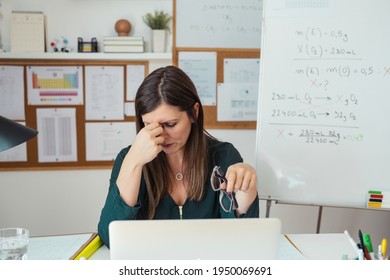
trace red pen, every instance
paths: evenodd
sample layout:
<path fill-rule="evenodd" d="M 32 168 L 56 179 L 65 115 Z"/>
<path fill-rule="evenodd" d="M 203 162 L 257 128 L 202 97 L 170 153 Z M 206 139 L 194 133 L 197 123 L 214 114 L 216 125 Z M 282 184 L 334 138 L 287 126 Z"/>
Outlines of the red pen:
<path fill-rule="evenodd" d="M 365 245 L 361 246 L 363 247 L 363 252 L 366 260 L 372 260 L 371 256 L 370 255 L 366 246 Z"/>

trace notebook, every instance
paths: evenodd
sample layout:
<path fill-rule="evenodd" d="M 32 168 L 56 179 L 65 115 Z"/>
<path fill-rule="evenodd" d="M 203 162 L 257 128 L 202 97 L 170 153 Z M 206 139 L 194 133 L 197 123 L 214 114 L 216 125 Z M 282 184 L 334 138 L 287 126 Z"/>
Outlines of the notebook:
<path fill-rule="evenodd" d="M 110 260 L 194 260 L 198 259 L 205 260 L 213 260 L 270 259 L 277 259 L 281 229 L 281 221 L 276 218 L 248 218 L 244 219 L 206 219 L 172 220 L 146 220 L 114 221 L 109 224 L 110 252 Z"/>

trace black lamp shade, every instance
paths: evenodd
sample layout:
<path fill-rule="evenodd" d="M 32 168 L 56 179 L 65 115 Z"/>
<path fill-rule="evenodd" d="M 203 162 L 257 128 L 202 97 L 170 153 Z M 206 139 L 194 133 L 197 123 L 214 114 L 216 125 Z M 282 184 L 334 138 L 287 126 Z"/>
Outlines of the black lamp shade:
<path fill-rule="evenodd" d="M 10 120 L 0 115 L 0 152 L 9 149 L 25 142 L 29 140 L 38 134 L 39 132 L 26 126 L 20 124 L 12 120 Z"/>

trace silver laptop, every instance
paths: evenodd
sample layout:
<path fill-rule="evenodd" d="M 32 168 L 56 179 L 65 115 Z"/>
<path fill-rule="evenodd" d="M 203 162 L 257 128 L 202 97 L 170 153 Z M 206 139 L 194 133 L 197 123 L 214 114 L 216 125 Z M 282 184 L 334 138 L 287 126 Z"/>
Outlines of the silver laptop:
<path fill-rule="evenodd" d="M 276 218 L 246 218 L 244 219 L 222 219 L 166 220 L 146 220 L 114 221 L 109 224 L 110 252 L 110 259 L 115 260 L 187 260 L 196 259 L 209 260 L 216 259 L 220 260 L 263 259 L 277 259 L 281 229 L 281 221 Z"/>

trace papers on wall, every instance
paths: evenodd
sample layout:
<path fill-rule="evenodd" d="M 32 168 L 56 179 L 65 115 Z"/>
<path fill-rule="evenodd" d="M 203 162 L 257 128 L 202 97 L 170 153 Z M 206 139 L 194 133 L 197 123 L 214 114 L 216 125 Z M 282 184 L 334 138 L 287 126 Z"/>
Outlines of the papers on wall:
<path fill-rule="evenodd" d="M 218 83 L 218 96 L 217 117 L 218 121 L 255 121 L 257 117 L 257 110 L 258 88 L 256 84 L 252 83 Z"/>
<path fill-rule="evenodd" d="M 26 143 L 23 143 L 19 145 L 7 150 L 0 152 L 0 162 L 26 162 L 27 160 L 27 148 Z M 27 125 L 23 122 L 20 122 L 20 124 L 25 125 Z"/>
<path fill-rule="evenodd" d="M 31 105 L 79 105 L 83 104 L 83 74 L 81 66 L 27 66 L 27 82 L 28 104 Z"/>
<path fill-rule="evenodd" d="M 224 83 L 254 83 L 258 84 L 259 82 L 260 59 L 255 59 L 247 58 L 243 59 L 232 58 L 228 59 L 224 59 Z"/>
<path fill-rule="evenodd" d="M 8 66 L 2 65 L 0 68 L 0 115 L 10 119 L 17 120 L 25 120 L 24 101 L 24 66 Z"/>
<path fill-rule="evenodd" d="M 24 12 L 12 11 L 11 18 L 10 31 L 11 47 L 11 52 L 45 52 L 45 33 L 44 14 L 41 12 Z"/>
<path fill-rule="evenodd" d="M 191 78 L 195 85 L 203 106 L 212 106 L 216 105 L 216 86 L 217 64 L 217 56 L 216 52 L 179 52 L 179 56 L 178 63 L 180 68 Z"/>
<path fill-rule="evenodd" d="M 143 81 L 145 77 L 145 65 L 127 65 L 126 68 L 126 100 L 134 100 L 135 98 L 136 93 L 139 87 Z"/>
<path fill-rule="evenodd" d="M 77 161 L 77 152 L 76 129 L 76 112 L 75 108 L 37 108 L 37 128 L 39 132 L 38 137 L 38 162 L 56 162 Z"/>
<path fill-rule="evenodd" d="M 86 99 L 85 109 L 86 115 L 86 120 L 124 120 L 124 66 L 85 66 Z"/>
<path fill-rule="evenodd" d="M 126 102 L 125 105 L 125 116 L 135 116 L 135 103 L 133 102 Z"/>
<path fill-rule="evenodd" d="M 224 59 L 224 83 L 218 83 L 218 89 L 217 120 L 220 121 L 256 121 L 257 117 L 257 104 L 259 88 L 259 79 L 260 59 Z"/>
<path fill-rule="evenodd" d="M 88 161 L 107 160 L 114 160 L 117 155 L 121 149 L 131 144 L 132 143 L 136 133 L 135 124 L 134 122 L 113 122 L 109 123 L 105 122 L 101 122 L 97 123 L 86 123 L 86 158 Z"/>

